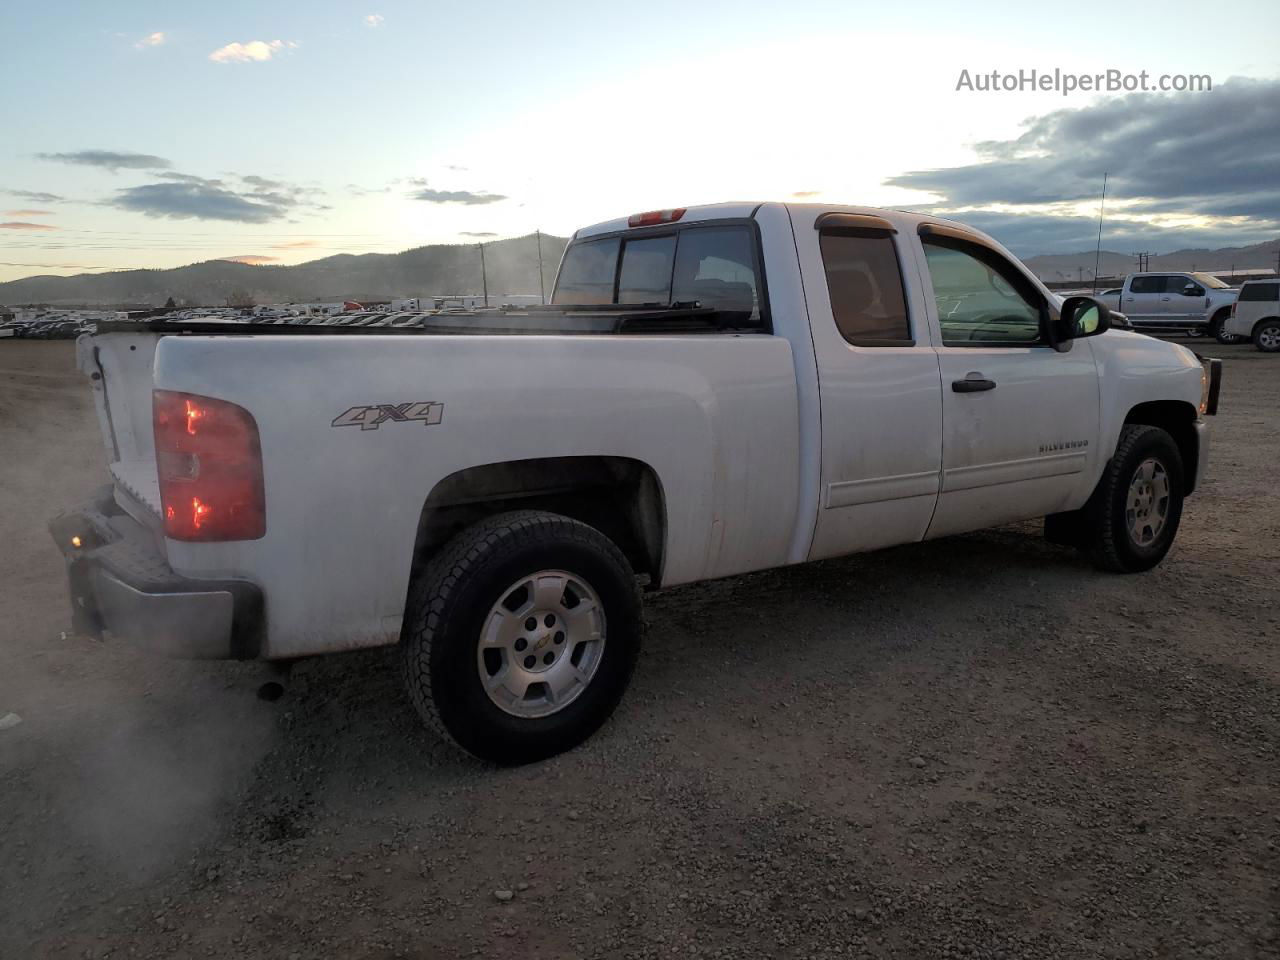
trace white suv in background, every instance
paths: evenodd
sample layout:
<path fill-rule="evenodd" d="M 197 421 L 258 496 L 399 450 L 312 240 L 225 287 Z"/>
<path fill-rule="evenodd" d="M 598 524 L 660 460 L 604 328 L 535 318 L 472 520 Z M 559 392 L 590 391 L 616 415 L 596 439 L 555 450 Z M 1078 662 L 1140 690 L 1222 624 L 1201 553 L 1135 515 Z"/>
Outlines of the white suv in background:
<path fill-rule="evenodd" d="M 1232 306 L 1230 315 L 1223 327 L 1224 332 L 1251 339 L 1257 349 L 1263 352 L 1280 352 L 1280 279 L 1248 281 L 1242 284 L 1237 300 Z"/>

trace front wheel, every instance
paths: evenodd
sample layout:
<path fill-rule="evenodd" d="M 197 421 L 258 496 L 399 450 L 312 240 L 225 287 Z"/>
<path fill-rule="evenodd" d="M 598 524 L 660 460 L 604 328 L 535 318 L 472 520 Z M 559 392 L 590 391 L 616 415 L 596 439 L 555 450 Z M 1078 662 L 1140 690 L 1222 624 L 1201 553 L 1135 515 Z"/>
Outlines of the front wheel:
<path fill-rule="evenodd" d="M 1129 573 L 1147 570 L 1161 562 L 1173 543 L 1181 518 L 1185 486 L 1182 460 L 1177 445 L 1166 431 L 1150 425 L 1128 424 L 1123 427 L 1117 448 L 1084 512 L 1087 526 L 1083 545 L 1091 559 L 1100 569 Z"/>
<path fill-rule="evenodd" d="M 1264 352 L 1280 352 L 1280 320 L 1273 319 L 1265 321 L 1258 325 L 1253 334 L 1253 341 L 1257 350 Z"/>
<path fill-rule="evenodd" d="M 404 676 L 410 699 L 428 725 L 478 758 L 502 764 L 519 764 L 543 759 L 578 745 L 602 725 L 619 703 L 637 660 L 642 630 L 640 595 L 630 565 L 617 547 L 597 529 L 565 516 L 539 511 L 520 511 L 493 516 L 461 532 L 431 562 L 413 591 L 402 634 Z"/>

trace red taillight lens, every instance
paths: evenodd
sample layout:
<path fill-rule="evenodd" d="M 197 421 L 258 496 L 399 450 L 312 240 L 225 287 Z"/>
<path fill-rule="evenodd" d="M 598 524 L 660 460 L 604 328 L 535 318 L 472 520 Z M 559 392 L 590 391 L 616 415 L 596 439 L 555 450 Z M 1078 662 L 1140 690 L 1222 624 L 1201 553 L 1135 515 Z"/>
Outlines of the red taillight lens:
<path fill-rule="evenodd" d="M 153 426 L 165 536 L 182 541 L 221 541 L 258 539 L 265 534 L 265 501 L 259 433 L 254 418 L 247 410 L 231 402 L 190 394 L 159 390 L 153 392 Z"/>
<path fill-rule="evenodd" d="M 653 211 L 632 215 L 628 220 L 628 226 L 633 228 L 674 222 L 679 220 L 684 214 L 687 208 L 675 208 L 665 210 Z"/>

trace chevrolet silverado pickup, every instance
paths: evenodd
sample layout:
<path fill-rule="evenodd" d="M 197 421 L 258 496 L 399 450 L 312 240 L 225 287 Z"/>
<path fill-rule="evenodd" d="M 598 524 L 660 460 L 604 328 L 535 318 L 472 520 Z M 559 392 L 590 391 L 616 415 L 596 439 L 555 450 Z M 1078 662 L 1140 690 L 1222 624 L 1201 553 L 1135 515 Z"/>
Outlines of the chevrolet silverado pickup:
<path fill-rule="evenodd" d="M 409 697 L 425 722 L 471 753 L 501 764 L 534 761 L 580 743 L 604 722 L 621 698 L 641 648 L 641 592 L 1042 518 L 1050 541 L 1078 547 L 1104 571 L 1139 572 L 1158 564 L 1173 544 L 1185 500 L 1203 479 L 1221 366 L 1180 346 L 1111 327 L 1107 306 L 1084 296 L 1059 301 L 997 241 L 964 225 L 927 216 L 865 208 L 767 202 L 718 204 L 644 213 L 579 230 L 564 251 L 550 306 L 437 314 L 403 328 L 108 323 L 76 345 L 95 398 L 113 482 L 49 524 L 67 562 L 76 631 L 127 638 L 176 657 L 277 660 L 398 643 Z"/>

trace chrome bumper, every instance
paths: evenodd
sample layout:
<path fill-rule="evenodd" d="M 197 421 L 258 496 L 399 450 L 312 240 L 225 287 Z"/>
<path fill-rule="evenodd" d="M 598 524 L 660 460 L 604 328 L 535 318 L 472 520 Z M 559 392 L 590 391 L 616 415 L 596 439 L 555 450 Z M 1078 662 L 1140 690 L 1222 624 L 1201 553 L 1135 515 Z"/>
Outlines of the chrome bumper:
<path fill-rule="evenodd" d="M 54 518 L 48 527 L 66 560 L 72 605 L 72 625 L 76 633 L 125 639 L 165 656 L 183 659 L 252 659 L 259 655 L 262 627 L 262 598 L 257 586 L 244 581 L 209 581 L 184 578 L 172 571 L 160 550 L 153 532 L 117 508 L 109 485 L 99 491 L 90 503 Z"/>

